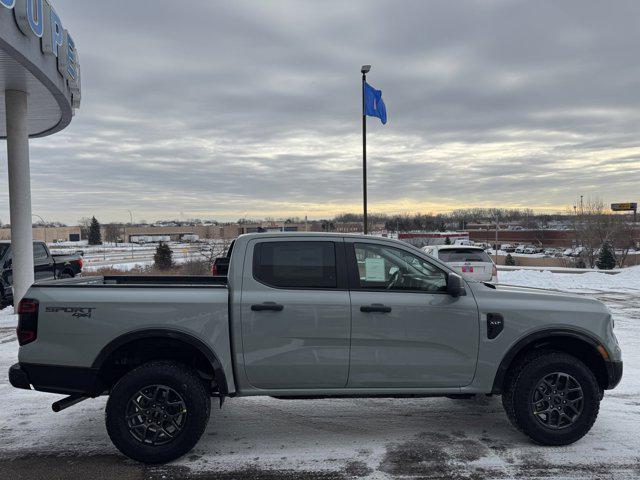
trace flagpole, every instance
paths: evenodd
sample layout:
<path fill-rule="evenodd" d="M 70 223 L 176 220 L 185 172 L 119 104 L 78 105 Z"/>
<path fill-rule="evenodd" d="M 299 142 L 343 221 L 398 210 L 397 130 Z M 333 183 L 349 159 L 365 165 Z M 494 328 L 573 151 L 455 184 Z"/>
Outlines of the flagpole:
<path fill-rule="evenodd" d="M 365 96 L 366 73 L 370 71 L 371 65 L 365 65 L 361 67 L 362 79 L 362 122 L 363 144 L 363 231 L 366 236 L 368 233 L 367 197 L 367 173 L 366 150 L 366 119 Z"/>

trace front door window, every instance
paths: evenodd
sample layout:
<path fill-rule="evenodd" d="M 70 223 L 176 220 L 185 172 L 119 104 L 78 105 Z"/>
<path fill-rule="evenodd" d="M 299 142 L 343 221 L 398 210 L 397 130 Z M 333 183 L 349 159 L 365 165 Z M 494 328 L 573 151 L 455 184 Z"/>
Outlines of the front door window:
<path fill-rule="evenodd" d="M 447 273 L 423 259 L 406 251 L 397 248 L 374 244 L 363 244 L 355 244 L 355 250 L 360 289 L 370 290 L 407 291 L 419 291 L 431 293 L 446 292 L 446 283 Z"/>

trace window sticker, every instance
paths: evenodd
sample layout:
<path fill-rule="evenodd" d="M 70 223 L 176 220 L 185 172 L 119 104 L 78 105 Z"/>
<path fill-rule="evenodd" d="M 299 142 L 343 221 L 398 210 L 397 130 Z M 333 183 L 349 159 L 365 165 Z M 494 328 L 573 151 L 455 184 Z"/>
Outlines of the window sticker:
<path fill-rule="evenodd" d="M 365 261 L 365 280 L 368 281 L 382 282 L 386 281 L 385 268 L 385 260 L 382 258 L 367 258 Z"/>

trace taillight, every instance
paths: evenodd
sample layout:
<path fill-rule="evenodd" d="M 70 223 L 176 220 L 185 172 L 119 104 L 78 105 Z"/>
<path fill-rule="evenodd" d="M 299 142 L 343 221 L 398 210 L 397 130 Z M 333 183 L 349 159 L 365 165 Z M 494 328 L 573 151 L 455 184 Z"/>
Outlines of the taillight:
<path fill-rule="evenodd" d="M 34 341 L 37 339 L 38 315 L 39 307 L 39 303 L 37 300 L 24 298 L 19 303 L 17 312 L 19 317 L 16 331 L 19 344 L 21 346 L 25 345 Z"/>
<path fill-rule="evenodd" d="M 78 259 L 79 268 L 82 270 L 83 266 L 83 259 L 81 258 Z"/>
<path fill-rule="evenodd" d="M 213 267 L 211 269 L 212 273 L 212 276 L 217 276 L 218 274 L 217 270 L 217 266 L 215 264 L 211 266 Z"/>
<path fill-rule="evenodd" d="M 496 277 L 497 279 L 498 272 L 497 267 L 494 263 L 492 271 L 492 277 Z"/>

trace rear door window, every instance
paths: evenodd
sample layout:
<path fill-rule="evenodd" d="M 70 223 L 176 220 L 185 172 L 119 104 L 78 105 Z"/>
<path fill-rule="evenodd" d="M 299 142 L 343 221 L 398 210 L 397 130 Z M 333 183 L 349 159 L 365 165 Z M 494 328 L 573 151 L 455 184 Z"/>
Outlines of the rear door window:
<path fill-rule="evenodd" d="M 337 288 L 337 275 L 335 247 L 334 242 L 281 242 L 262 242 L 257 244 L 254 249 L 254 258 L 253 271 L 255 279 L 266 285 L 278 288 L 319 288 L 324 289 Z"/>
<path fill-rule="evenodd" d="M 438 259 L 446 263 L 465 262 L 476 262 L 491 263 L 491 259 L 485 251 L 477 249 L 461 248 L 456 249 L 443 249 L 438 252 Z"/>

